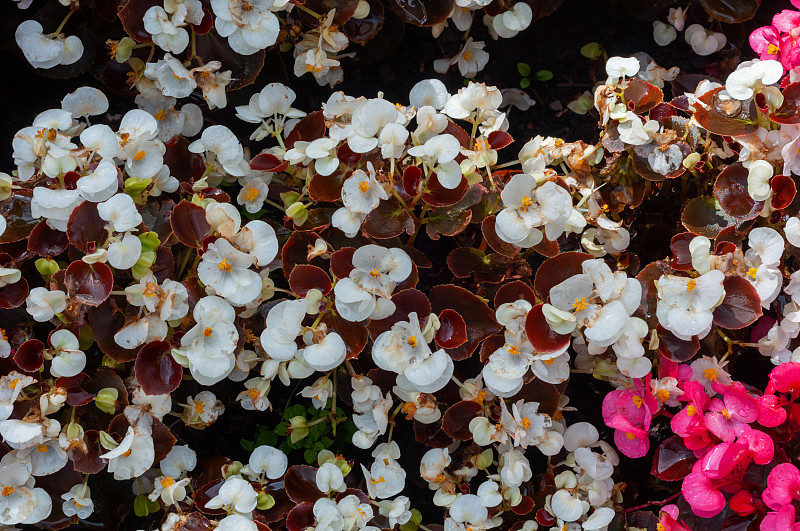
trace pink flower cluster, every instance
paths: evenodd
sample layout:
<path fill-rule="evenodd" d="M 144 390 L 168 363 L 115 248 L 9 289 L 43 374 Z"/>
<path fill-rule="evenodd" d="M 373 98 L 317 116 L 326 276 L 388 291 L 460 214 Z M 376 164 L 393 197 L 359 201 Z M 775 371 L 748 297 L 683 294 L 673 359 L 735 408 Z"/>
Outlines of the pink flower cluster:
<path fill-rule="evenodd" d="M 761 60 L 771 59 L 780 61 L 787 72 L 800 65 L 800 46 L 797 41 L 800 36 L 800 11 L 784 10 L 774 15 L 771 25 L 758 28 L 749 37 L 750 44 L 754 51 L 759 54 Z M 793 6 L 800 8 L 800 0 L 790 0 Z"/>

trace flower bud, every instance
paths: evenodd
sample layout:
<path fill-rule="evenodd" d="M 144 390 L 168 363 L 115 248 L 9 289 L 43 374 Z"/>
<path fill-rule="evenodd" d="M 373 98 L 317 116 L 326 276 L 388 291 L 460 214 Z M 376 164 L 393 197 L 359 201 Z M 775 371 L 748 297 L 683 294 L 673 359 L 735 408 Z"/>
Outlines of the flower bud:
<path fill-rule="evenodd" d="M 71 421 L 65 428 L 64 432 L 69 439 L 83 439 L 84 435 L 84 430 L 82 426 L 75 421 Z"/>
<path fill-rule="evenodd" d="M 240 474 L 241 471 L 244 465 L 239 461 L 233 461 L 222 466 L 222 473 L 224 478 L 226 479 L 229 477 Z"/>
<path fill-rule="evenodd" d="M 322 292 L 318 289 L 315 288 L 308 291 L 306 295 L 305 299 L 307 303 L 307 311 L 306 311 L 308 315 L 317 315 L 320 310 L 320 303 L 323 298 Z"/>
<path fill-rule="evenodd" d="M 130 59 L 133 48 L 136 44 L 134 40 L 128 37 L 125 37 L 114 44 L 114 41 L 109 41 L 114 47 L 111 49 L 115 50 L 114 58 L 119 63 L 125 63 Z"/>
<path fill-rule="evenodd" d="M 152 182 L 152 178 L 138 178 L 130 177 L 124 181 L 124 192 L 132 198 L 136 204 L 142 204 L 147 201 L 148 193 L 148 188 Z"/>
<path fill-rule="evenodd" d="M 95 405 L 102 411 L 109 414 L 114 414 L 116 410 L 117 402 L 119 391 L 115 388 L 108 387 L 100 390 L 94 398 Z"/>
<path fill-rule="evenodd" d="M 296 225 L 299 226 L 303 225 L 308 218 L 308 212 L 305 205 L 300 202 L 296 202 L 289 206 L 286 210 L 286 215 L 293 220 Z"/>
<path fill-rule="evenodd" d="M 297 201 L 300 196 L 298 192 L 289 191 L 280 193 L 281 200 L 286 208 L 292 205 Z"/>
<path fill-rule="evenodd" d="M 292 444 L 294 444 L 306 437 L 309 433 L 306 419 L 302 416 L 294 416 L 290 421 L 290 425 L 288 430 L 290 433 L 290 440 Z"/>
<path fill-rule="evenodd" d="M 517 505 L 522 501 L 522 495 L 518 487 L 511 487 L 506 490 L 503 494 L 504 499 L 508 502 L 509 505 L 513 507 Z"/>
<path fill-rule="evenodd" d="M 271 495 L 266 493 L 262 491 L 258 493 L 257 500 L 257 509 L 262 510 L 267 510 L 275 505 L 275 500 Z"/>
<path fill-rule="evenodd" d="M 493 451 L 490 447 L 490 449 L 485 450 L 475 458 L 474 462 L 476 467 L 481 470 L 485 470 L 492 465 L 493 459 Z"/>
<path fill-rule="evenodd" d="M 682 163 L 685 169 L 689 169 L 693 167 L 701 160 L 701 156 L 699 153 L 693 152 L 684 159 Z"/>
<path fill-rule="evenodd" d="M 0 201 L 4 200 L 8 198 L 12 195 L 12 180 L 11 176 L 5 173 L 0 172 Z"/>
<path fill-rule="evenodd" d="M 48 283 L 54 274 L 59 271 L 60 268 L 55 260 L 51 258 L 41 258 L 36 260 L 35 265 L 37 270 L 45 281 Z"/>
<path fill-rule="evenodd" d="M 580 51 L 581 55 L 591 60 L 597 59 L 603 55 L 604 49 L 599 43 L 595 42 L 590 42 L 581 47 Z"/>

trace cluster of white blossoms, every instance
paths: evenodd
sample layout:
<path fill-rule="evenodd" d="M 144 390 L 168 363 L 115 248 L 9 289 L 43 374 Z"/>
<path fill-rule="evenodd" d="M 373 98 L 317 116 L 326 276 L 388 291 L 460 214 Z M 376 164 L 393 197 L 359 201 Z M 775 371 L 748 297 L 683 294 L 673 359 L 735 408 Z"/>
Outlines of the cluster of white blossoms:
<path fill-rule="evenodd" d="M 74 35 L 66 36 L 60 32 L 60 27 L 55 33 L 45 34 L 42 25 L 34 20 L 26 20 L 19 25 L 15 33 L 15 38 L 26 59 L 34 68 L 47 69 L 62 65 L 70 65 L 80 60 L 84 52 L 84 48 L 80 38 Z"/>
<path fill-rule="evenodd" d="M 727 42 L 727 38 L 724 33 L 711 31 L 700 24 L 696 23 L 686 27 L 684 35 L 686 43 L 690 45 L 695 54 L 702 56 L 708 56 L 721 50 Z M 653 36 L 656 43 L 660 46 L 667 46 L 677 38 L 677 33 L 684 30 L 688 12 L 687 8 L 679 7 L 670 8 L 666 23 L 659 20 L 653 21 Z"/>
<path fill-rule="evenodd" d="M 152 6 L 145 12 L 143 20 L 145 29 L 152 37 L 153 42 L 163 50 L 173 54 L 178 54 L 184 51 L 188 45 L 190 38 L 185 26 L 190 24 L 198 25 L 202 22 L 204 15 L 201 2 L 197 0 L 165 0 L 163 7 L 159 5 Z"/>
<path fill-rule="evenodd" d="M 617 358 L 617 368 L 624 374 L 632 378 L 639 378 L 650 372 L 652 366 L 650 360 L 644 356 L 643 340 L 650 331 L 645 321 L 633 315 L 641 303 L 642 287 L 637 279 L 628 277 L 624 272 L 612 271 L 603 260 L 586 260 L 582 264 L 582 273 L 572 276 L 552 288 L 549 295 L 550 303 L 543 306 L 543 312 L 547 322 L 553 330 L 560 334 L 570 334 L 580 328 L 590 354 L 602 354 L 610 346 Z"/>

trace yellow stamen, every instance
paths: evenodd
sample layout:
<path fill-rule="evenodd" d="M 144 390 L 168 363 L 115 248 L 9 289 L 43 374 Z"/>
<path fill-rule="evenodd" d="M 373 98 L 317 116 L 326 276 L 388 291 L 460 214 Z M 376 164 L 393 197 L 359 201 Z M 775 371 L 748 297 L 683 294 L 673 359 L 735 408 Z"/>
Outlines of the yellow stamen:
<path fill-rule="evenodd" d="M 633 402 L 636 407 L 639 408 L 641 407 L 643 403 L 643 399 L 642 398 L 638 396 L 634 396 L 632 399 Z"/>
<path fill-rule="evenodd" d="M 251 388 L 248 392 L 248 396 L 251 400 L 255 400 L 259 397 L 259 393 L 260 394 L 258 390 L 254 388 Z"/>
<path fill-rule="evenodd" d="M 665 402 L 669 400 L 671 396 L 669 391 L 665 389 L 659 389 L 656 394 L 659 399 L 663 402 Z"/>
<path fill-rule="evenodd" d="M 767 51 L 768 55 L 777 55 L 780 51 L 779 47 L 774 44 L 769 44 Z"/>
<path fill-rule="evenodd" d="M 161 477 L 160 481 L 162 488 L 166 488 L 174 484 L 175 482 L 174 478 L 171 476 L 166 476 L 162 478 Z"/>
<path fill-rule="evenodd" d="M 697 414 L 698 412 L 697 408 L 693 405 L 689 405 L 686 410 L 688 416 L 693 416 Z"/>
<path fill-rule="evenodd" d="M 415 336 L 409 336 L 406 341 L 408 345 L 412 347 L 416 347 L 417 345 L 417 340 Z"/>
<path fill-rule="evenodd" d="M 714 381 L 718 379 L 718 375 L 715 369 L 711 368 L 707 368 L 703 373 L 704 377 L 710 381 Z"/>
<path fill-rule="evenodd" d="M 531 207 L 533 203 L 532 197 L 523 197 L 519 208 L 525 212 L 527 212 L 527 209 Z"/>
<path fill-rule="evenodd" d="M 687 283 L 686 288 L 687 292 L 691 293 L 696 287 L 696 280 L 694 279 L 690 279 Z"/>
<path fill-rule="evenodd" d="M 542 363 L 545 365 L 550 365 L 554 363 L 555 362 L 555 358 L 550 358 L 552 359 L 542 360 L 541 359 L 541 363 Z"/>
<path fill-rule="evenodd" d="M 441 483 L 445 481 L 447 478 L 447 476 L 445 474 L 441 473 L 437 475 L 434 481 L 437 483 Z"/>
<path fill-rule="evenodd" d="M 730 419 L 731 417 L 731 416 L 728 410 L 724 408 L 721 410 L 721 414 L 727 419 Z"/>
<path fill-rule="evenodd" d="M 15 389 L 20 380 L 20 378 L 15 378 L 10 381 L 9 386 L 11 389 Z"/>
<path fill-rule="evenodd" d="M 132 449 L 129 449 L 123 453 L 122 456 L 125 457 L 129 457 L 131 454 L 132 453 Z"/>
<path fill-rule="evenodd" d="M 218 264 L 218 270 L 228 272 L 232 271 L 231 270 L 231 266 L 228 260 L 226 259 L 222 259 Z"/>
<path fill-rule="evenodd" d="M 380 475 L 377 480 L 373 478 L 370 478 L 370 483 L 375 484 L 385 483 L 385 478 L 381 475 Z"/>
<path fill-rule="evenodd" d="M 631 440 L 632 440 L 636 438 L 636 436 L 635 434 L 631 432 L 627 432 L 626 435 L 627 438 Z"/>
<path fill-rule="evenodd" d="M 15 490 L 15 488 L 10 486 L 3 486 L 2 493 L 3 496 L 8 496 L 12 494 Z"/>
<path fill-rule="evenodd" d="M 85 506 L 77 501 L 78 500 L 73 499 L 72 501 L 73 505 L 79 508 L 81 508 Z"/>
<path fill-rule="evenodd" d="M 148 282 L 143 292 L 146 297 L 151 298 L 155 297 L 158 290 L 158 285 L 154 282 Z"/>
<path fill-rule="evenodd" d="M 368 182 L 364 181 L 358 183 L 358 187 L 359 189 L 362 193 L 366 193 L 370 188 L 370 186 Z"/>
<path fill-rule="evenodd" d="M 381 276 L 382 276 L 382 274 L 379 270 L 378 268 L 373 268 L 375 269 L 370 270 L 370 274 L 373 278 L 377 278 Z"/>
<path fill-rule="evenodd" d="M 248 202 L 252 202 L 255 201 L 259 194 L 259 190 L 255 187 L 251 187 L 246 193 L 245 191 L 244 200 Z"/>
<path fill-rule="evenodd" d="M 197 401 L 195 404 L 195 409 L 198 414 L 200 414 L 204 413 L 205 405 L 203 401 Z"/>
<path fill-rule="evenodd" d="M 133 159 L 136 161 L 140 161 L 144 159 L 145 155 L 146 154 L 144 150 L 140 150 L 134 155 Z"/>
<path fill-rule="evenodd" d="M 213 331 L 211 327 L 205 327 L 203 333 L 204 337 L 209 337 L 212 335 Z"/>
<path fill-rule="evenodd" d="M 572 306 L 575 310 L 579 312 L 584 310 L 586 309 L 588 305 L 585 297 L 580 297 L 582 298 L 576 298 L 573 303 Z"/>
<path fill-rule="evenodd" d="M 521 424 L 524 429 L 530 429 L 531 425 L 531 422 L 529 418 L 528 417 L 524 417 L 526 418 L 523 418 Z"/>
<path fill-rule="evenodd" d="M 37 446 L 37 452 L 40 453 L 45 453 L 48 451 L 48 447 L 44 444 L 40 444 L 42 445 Z"/>
<path fill-rule="evenodd" d="M 755 267 L 750 267 L 747 272 L 747 276 L 748 276 L 755 280 L 757 271 L 757 268 Z"/>
<path fill-rule="evenodd" d="M 467 51 L 463 53 L 463 56 L 464 60 L 468 61 L 471 60 L 471 59 L 473 55 L 471 52 Z"/>
<path fill-rule="evenodd" d="M 514 356 L 518 356 L 520 354 L 520 350 L 516 345 L 512 345 L 507 349 L 510 354 Z"/>
<path fill-rule="evenodd" d="M 164 120 L 166 116 L 163 110 L 159 110 L 154 114 L 154 118 L 159 121 L 160 121 Z"/>

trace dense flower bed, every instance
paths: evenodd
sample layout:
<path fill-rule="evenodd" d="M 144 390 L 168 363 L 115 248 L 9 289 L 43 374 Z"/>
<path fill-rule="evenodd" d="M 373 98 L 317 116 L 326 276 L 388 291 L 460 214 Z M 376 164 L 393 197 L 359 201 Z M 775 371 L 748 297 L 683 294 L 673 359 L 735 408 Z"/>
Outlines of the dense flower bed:
<path fill-rule="evenodd" d="M 402 102 L 332 93 L 319 108 L 301 109 L 293 89 L 271 82 L 229 113 L 227 124 L 209 120 L 205 110 L 227 107 L 226 91 L 253 81 L 263 65 L 263 48 L 293 39 L 299 69 L 332 86 L 342 73 L 335 56 L 346 47 L 381 3 L 361 0 L 343 20 L 337 8 L 318 16 L 312 3 L 177 0 L 154 3 L 130 1 L 116 15 L 136 39 L 117 40 L 103 75 L 125 77 L 135 97 L 118 117 L 110 112 L 109 94 L 88 85 L 64 96 L 57 108 L 45 108 L 12 139 L 14 171 L 0 175 L 0 526 L 117 526 L 130 511 L 126 526 L 163 529 L 371 531 L 396 527 L 403 531 L 668 530 L 742 528 L 781 531 L 797 528 L 800 367 L 800 61 L 795 41 L 800 13 L 787 9 L 749 37 L 758 59 L 739 63 L 723 81 L 699 75 L 686 93 L 664 87 L 678 76 L 645 56 L 607 58 L 604 80 L 568 107 L 576 113 L 596 112 L 598 141 L 512 136 L 515 109 L 531 104 L 518 92 L 469 81 L 456 90 L 433 78 L 418 82 Z M 43 69 L 66 67 L 85 58 L 82 41 L 28 19 L 17 28 L 16 39 L 30 65 Z M 717 54 L 726 44 L 726 35 L 686 22 L 687 12 L 677 7 L 653 26 L 655 42 L 666 47 L 684 30 L 686 43 L 699 55 Z M 443 16 L 458 25 L 482 8 L 486 25 L 503 38 L 525 29 L 533 17 L 526 2 L 495 13 L 488 4 L 455 2 Z M 667 485 L 668 496 L 639 505 L 623 460 Z M 435 67 L 441 73 L 454 64 L 469 78 L 482 61 L 480 45 L 466 37 L 463 51 Z M 303 35 L 291 25 L 293 6 L 319 22 Z M 224 70 L 232 54 L 259 59 Z M 254 419 L 244 437 L 234 427 L 240 418 Z M 250 144 L 232 132 L 248 123 Z M 597 60 L 605 52 L 597 45 L 582 51 Z M 671 209 L 679 210 L 680 228 L 667 222 Z M 202 93 L 202 106 L 184 99 Z"/>

